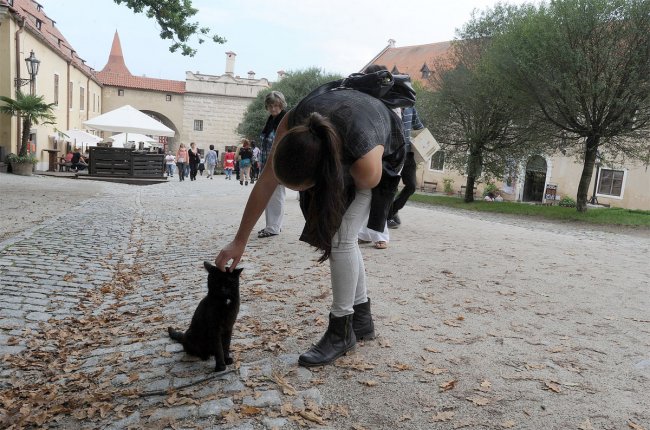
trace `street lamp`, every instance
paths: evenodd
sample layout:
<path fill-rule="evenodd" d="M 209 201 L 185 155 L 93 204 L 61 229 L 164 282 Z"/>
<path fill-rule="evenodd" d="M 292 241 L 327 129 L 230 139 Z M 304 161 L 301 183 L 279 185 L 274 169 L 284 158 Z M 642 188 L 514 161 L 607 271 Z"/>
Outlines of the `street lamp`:
<path fill-rule="evenodd" d="M 30 94 L 34 95 L 35 89 L 34 82 L 39 70 L 40 62 L 35 56 L 32 49 L 29 57 L 25 58 L 28 73 L 31 78 L 27 79 L 15 78 L 15 86 L 18 88 L 25 85 L 29 83 L 30 85 Z"/>
<path fill-rule="evenodd" d="M 593 205 L 599 205 L 598 200 L 596 194 L 597 194 L 597 190 L 599 174 L 600 169 L 602 160 L 599 152 L 597 152 L 596 155 L 595 163 L 596 167 L 596 174 L 594 180 L 594 184 L 593 193 L 589 203 Z"/>

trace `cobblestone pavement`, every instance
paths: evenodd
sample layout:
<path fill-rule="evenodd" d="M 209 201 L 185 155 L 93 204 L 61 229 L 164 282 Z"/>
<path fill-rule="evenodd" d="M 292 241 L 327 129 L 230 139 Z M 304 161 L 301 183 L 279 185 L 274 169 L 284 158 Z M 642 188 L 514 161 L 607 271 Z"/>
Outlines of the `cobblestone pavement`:
<path fill-rule="evenodd" d="M 328 267 L 314 263 L 317 255 L 297 240 L 302 223 L 294 193 L 288 193 L 284 233 L 271 239 L 251 239 L 242 264 L 242 307 L 234 334 L 235 365 L 223 373 L 213 373 L 214 362 L 191 359 L 166 334 L 167 325 L 185 329 L 199 300 L 206 294 L 203 260 L 210 260 L 235 232 L 250 188 L 229 180 L 200 177 L 196 180 L 147 186 L 90 183 L 54 178 L 24 179 L 42 190 L 87 187 L 86 197 L 72 207 L 49 206 L 45 201 L 28 228 L 16 228 L 0 242 L 0 406 L 2 428 L 151 428 L 290 429 L 309 427 L 340 429 L 517 428 L 650 428 L 648 383 L 650 378 L 649 279 L 650 241 L 642 235 L 633 237 L 560 226 L 558 232 L 539 232 L 549 225 L 511 221 L 505 223 L 408 206 L 403 213 L 413 224 L 393 232 L 388 253 L 364 247 L 370 279 L 380 339 L 358 346 L 355 352 L 332 366 L 308 370 L 297 366 L 297 356 L 324 331 L 329 295 Z M 498 240 L 481 236 L 487 227 Z M 485 264 L 486 255 L 495 255 L 495 263 Z M 597 257 L 606 245 L 612 254 Z M 510 257 L 508 264 L 499 261 L 499 254 Z M 531 251 L 539 260 L 524 257 Z"/>

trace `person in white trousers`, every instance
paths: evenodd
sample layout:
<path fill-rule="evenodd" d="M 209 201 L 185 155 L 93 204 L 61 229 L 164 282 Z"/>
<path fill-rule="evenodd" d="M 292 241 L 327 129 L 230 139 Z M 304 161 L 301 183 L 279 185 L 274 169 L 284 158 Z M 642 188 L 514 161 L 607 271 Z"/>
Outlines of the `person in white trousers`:
<path fill-rule="evenodd" d="M 280 92 L 276 91 L 272 91 L 265 97 L 265 105 L 266 109 L 270 114 L 260 136 L 260 151 L 259 155 L 260 169 L 262 171 L 269 155 L 275 138 L 277 127 L 285 114 L 287 105 L 284 95 Z M 285 186 L 280 184 L 275 189 L 266 207 L 265 216 L 266 226 L 258 232 L 258 238 L 264 238 L 271 237 L 279 234 L 282 229 L 286 191 Z"/>

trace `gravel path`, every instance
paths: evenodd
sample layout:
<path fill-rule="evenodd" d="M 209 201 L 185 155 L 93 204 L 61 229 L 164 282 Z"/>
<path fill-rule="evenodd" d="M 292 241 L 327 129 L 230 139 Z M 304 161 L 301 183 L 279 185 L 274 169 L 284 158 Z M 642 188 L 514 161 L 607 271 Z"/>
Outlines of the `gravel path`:
<path fill-rule="evenodd" d="M 242 263 L 242 307 L 235 334 L 236 365 L 227 374 L 213 374 L 213 363 L 188 358 L 166 335 L 167 325 L 187 326 L 197 302 L 205 295 L 205 273 L 201 267 L 234 235 L 250 188 L 220 178 L 139 186 L 45 177 L 20 177 L 0 173 L 0 355 L 0 422 L 2 427 L 141 428 L 297 429 L 307 427 L 338 429 L 650 429 L 650 263 L 650 237 L 645 230 L 610 230 L 411 205 L 401 212 L 403 227 L 392 231 L 388 250 L 362 246 L 379 338 L 361 345 L 333 366 L 309 370 L 297 367 L 297 356 L 323 333 L 330 299 L 328 266 L 315 263 L 318 254 L 297 240 L 302 223 L 294 193 L 288 193 L 285 232 L 268 240 L 252 236 Z"/>

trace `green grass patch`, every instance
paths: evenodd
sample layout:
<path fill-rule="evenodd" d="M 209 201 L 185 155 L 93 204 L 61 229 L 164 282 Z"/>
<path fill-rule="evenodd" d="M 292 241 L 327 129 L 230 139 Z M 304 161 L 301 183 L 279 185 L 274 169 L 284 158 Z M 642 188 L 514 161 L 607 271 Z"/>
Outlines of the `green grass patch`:
<path fill-rule="evenodd" d="M 574 221 L 602 225 L 613 225 L 643 227 L 650 228 L 650 211 L 632 210 L 617 208 L 590 208 L 584 213 L 577 212 L 575 208 L 571 208 L 555 206 L 547 206 L 510 202 L 487 202 L 480 200 L 466 204 L 462 198 L 438 195 L 426 195 L 417 193 L 411 196 L 410 200 L 421 203 L 448 207 L 466 210 L 482 212 L 500 213 L 518 216 L 529 216 L 547 220 L 566 221 Z"/>

